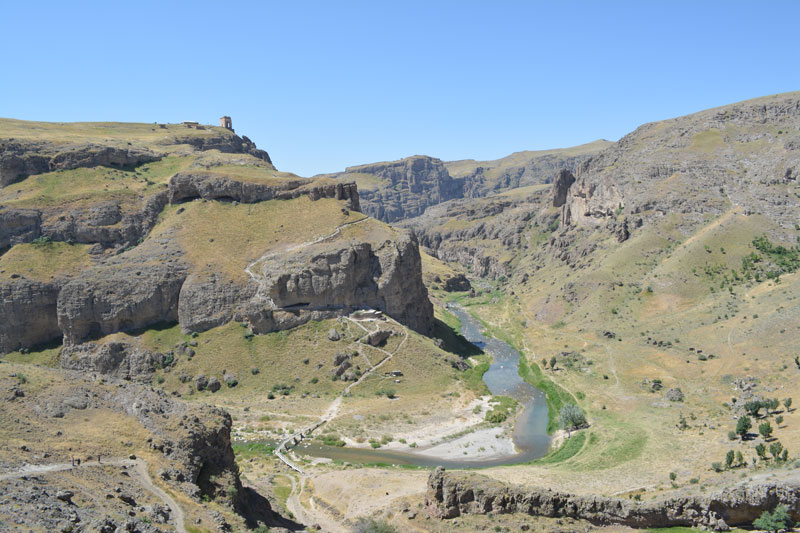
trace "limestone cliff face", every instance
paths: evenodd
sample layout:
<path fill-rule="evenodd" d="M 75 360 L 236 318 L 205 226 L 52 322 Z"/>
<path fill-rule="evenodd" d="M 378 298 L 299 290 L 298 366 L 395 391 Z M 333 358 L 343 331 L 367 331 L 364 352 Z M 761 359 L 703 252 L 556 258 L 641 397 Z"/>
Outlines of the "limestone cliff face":
<path fill-rule="evenodd" d="M 59 327 L 63 331 L 65 344 L 76 344 L 90 338 L 102 336 L 121 331 L 130 331 L 161 323 L 175 323 L 178 318 L 178 299 L 182 285 L 188 273 L 188 267 L 168 254 L 150 255 L 144 250 L 134 257 L 121 256 L 118 260 L 92 269 L 79 278 L 68 282 L 59 293 L 57 309 Z"/>
<path fill-rule="evenodd" d="M 440 518 L 454 518 L 462 514 L 519 513 L 548 517 L 567 517 L 586 520 L 598 525 L 622 525 L 635 528 L 651 528 L 684 526 L 705 528 L 718 531 L 728 531 L 730 525 L 749 525 L 765 511 L 774 509 L 778 505 L 785 505 L 795 521 L 800 517 L 800 486 L 773 483 L 738 485 L 708 496 L 690 496 L 641 502 L 594 496 L 579 496 L 547 490 L 540 490 L 507 485 L 479 475 L 449 473 L 440 468 L 429 475 L 426 503 L 430 515 Z"/>
<path fill-rule="evenodd" d="M 197 171 L 190 173 L 179 173 L 171 178 L 169 186 L 169 202 L 174 203 L 200 198 L 208 200 L 232 200 L 244 203 L 252 203 L 276 199 L 291 199 L 306 195 L 313 200 L 324 198 L 332 198 L 346 201 L 348 209 L 360 211 L 359 193 L 355 183 L 332 183 L 310 182 L 306 179 L 287 180 L 278 185 L 246 182 L 222 175 Z"/>
<path fill-rule="evenodd" d="M 265 260 L 261 267 L 263 278 L 263 293 L 277 309 L 294 312 L 299 316 L 313 316 L 314 312 L 345 314 L 357 309 L 368 308 L 379 309 L 415 330 L 425 334 L 431 333 L 433 328 L 433 310 L 421 277 L 421 261 L 416 237 L 411 232 L 403 232 L 394 240 L 377 243 L 365 242 L 336 242 L 313 245 L 286 257 L 278 256 Z"/>
<path fill-rule="evenodd" d="M 761 213 L 789 228 L 794 224 L 792 216 L 800 204 L 783 190 L 795 182 L 800 168 L 800 93 L 794 92 L 742 102 L 685 116 L 641 126 L 612 146 L 583 163 L 575 173 L 577 180 L 570 188 L 562 212 L 562 221 L 565 225 L 595 227 L 603 225 L 619 211 L 643 218 L 645 223 L 672 213 L 680 213 L 687 223 L 701 221 L 706 214 L 718 215 L 735 206 L 745 214 Z"/>
<path fill-rule="evenodd" d="M 13 245 L 32 241 L 41 235 L 41 215 L 40 211 L 33 209 L 8 209 L 4 210 L 0 207 L 0 251 Z"/>
<path fill-rule="evenodd" d="M 60 337 L 61 333 L 56 316 L 56 304 L 60 287 L 58 283 L 44 283 L 20 278 L 0 283 L 0 354 L 24 348 L 28 348 Z"/>
<path fill-rule="evenodd" d="M 345 172 L 334 176 L 345 181 L 357 180 L 361 176 L 367 175 L 381 184 L 376 187 L 361 187 L 359 191 L 364 204 L 363 208 L 365 213 L 385 222 L 392 222 L 421 215 L 428 206 L 435 205 L 450 199 L 463 197 L 463 180 L 453 180 L 441 160 L 425 156 L 415 156 L 394 162 L 380 163 L 347 168 Z"/>
<path fill-rule="evenodd" d="M 144 149 L 111 147 L 93 144 L 59 146 L 42 142 L 28 143 L 0 140 L 0 187 L 4 187 L 27 176 L 60 170 L 101 166 L 123 166 L 136 165 L 157 160 L 162 156 Z"/>

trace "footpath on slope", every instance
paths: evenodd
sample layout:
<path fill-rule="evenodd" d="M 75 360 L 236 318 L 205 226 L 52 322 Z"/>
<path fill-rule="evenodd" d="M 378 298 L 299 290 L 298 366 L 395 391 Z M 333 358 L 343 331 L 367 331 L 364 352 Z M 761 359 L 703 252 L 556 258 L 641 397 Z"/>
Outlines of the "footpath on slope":
<path fill-rule="evenodd" d="M 147 467 L 147 463 L 143 460 L 139 459 L 110 458 L 104 462 L 85 462 L 79 465 L 71 463 L 28 464 L 17 470 L 0 475 L 0 481 L 22 478 L 31 475 L 43 474 L 96 467 L 115 466 L 122 466 L 131 467 L 135 476 L 143 488 L 155 495 L 162 503 L 169 507 L 176 529 L 180 533 L 187 533 L 184 524 L 184 515 L 182 509 L 172 497 L 159 487 L 154 484 Z"/>

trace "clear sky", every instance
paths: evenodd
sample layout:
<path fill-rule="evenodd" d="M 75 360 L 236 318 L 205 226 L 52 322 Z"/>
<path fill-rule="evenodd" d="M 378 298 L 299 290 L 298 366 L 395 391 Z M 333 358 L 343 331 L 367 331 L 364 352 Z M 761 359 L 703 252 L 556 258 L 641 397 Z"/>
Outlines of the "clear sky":
<path fill-rule="evenodd" d="M 341 170 L 344 166 L 425 154 L 446 159 L 494 159 L 518 150 L 572 146 L 601 138 L 615 140 L 641 124 L 754 97 L 800 89 L 800 1 L 596 1 L 506 2 L 500 1 L 240 2 L 162 1 L 44 2 L 7 0 L 0 7 L 0 117 L 50 121 L 217 122 L 220 115 L 231 115 L 235 129 L 269 152 L 277 168 L 304 175 Z"/>

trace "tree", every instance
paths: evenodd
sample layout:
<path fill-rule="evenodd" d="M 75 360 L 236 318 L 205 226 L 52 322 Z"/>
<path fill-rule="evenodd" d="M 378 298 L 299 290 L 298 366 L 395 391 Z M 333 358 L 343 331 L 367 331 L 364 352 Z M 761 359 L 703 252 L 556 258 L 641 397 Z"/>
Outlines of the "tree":
<path fill-rule="evenodd" d="M 753 527 L 770 532 L 776 532 L 782 529 L 789 529 L 792 525 L 791 519 L 785 507 L 783 505 L 776 507 L 773 513 L 766 511 L 764 511 L 760 517 L 753 522 Z"/>
<path fill-rule="evenodd" d="M 576 404 L 567 404 L 562 407 L 559 416 L 559 424 L 563 429 L 567 429 L 570 432 L 586 423 L 586 419 L 582 410 Z"/>
<path fill-rule="evenodd" d="M 763 407 L 762 401 L 756 400 L 752 400 L 745 403 L 744 407 L 746 412 L 751 416 L 758 418 L 760 409 Z"/>
<path fill-rule="evenodd" d="M 766 447 L 763 443 L 759 443 L 755 448 L 755 450 L 758 456 L 763 459 L 765 458 L 766 451 Z"/>
<path fill-rule="evenodd" d="M 549 362 L 551 370 L 555 370 L 556 364 L 557 361 L 555 356 L 552 356 Z"/>
<path fill-rule="evenodd" d="M 769 421 L 766 421 L 760 424 L 758 428 L 759 432 L 765 439 L 769 439 L 772 435 L 773 429 Z"/>
<path fill-rule="evenodd" d="M 771 411 L 773 415 L 781 403 L 780 402 L 777 398 L 772 398 L 774 399 L 769 399 L 764 402 L 767 409 L 767 413 L 770 414 L 770 410 Z"/>
<path fill-rule="evenodd" d="M 742 440 L 745 440 L 746 436 L 751 428 L 752 424 L 750 417 L 744 416 L 738 420 L 736 428 L 736 434 L 740 436 Z"/>
<path fill-rule="evenodd" d="M 783 446 L 782 445 L 779 441 L 775 441 L 770 445 L 769 450 L 774 459 L 778 460 L 783 450 Z"/>
<path fill-rule="evenodd" d="M 791 397 L 784 399 L 784 405 L 787 410 L 787 413 L 790 409 L 792 404 L 792 399 Z"/>
<path fill-rule="evenodd" d="M 783 416 L 782 415 L 778 415 L 775 420 L 778 425 L 782 424 L 784 420 Z"/>
<path fill-rule="evenodd" d="M 732 466 L 735 458 L 735 454 L 734 450 L 729 450 L 726 455 L 726 461 L 725 459 L 726 466 L 729 470 Z"/>
<path fill-rule="evenodd" d="M 541 362 L 542 366 L 543 369 L 547 367 L 547 362 L 546 358 L 542 358 Z"/>
<path fill-rule="evenodd" d="M 736 454 L 736 462 L 737 466 L 743 466 L 744 464 L 744 460 L 743 455 L 741 451 L 737 451 Z"/>

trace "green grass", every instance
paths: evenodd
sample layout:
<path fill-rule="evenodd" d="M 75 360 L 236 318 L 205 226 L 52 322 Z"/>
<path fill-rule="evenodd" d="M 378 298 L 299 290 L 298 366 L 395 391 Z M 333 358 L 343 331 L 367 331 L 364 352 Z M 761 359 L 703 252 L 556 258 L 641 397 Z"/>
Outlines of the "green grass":
<path fill-rule="evenodd" d="M 0 280 L 10 279 L 11 274 L 16 274 L 32 280 L 48 282 L 55 277 L 74 274 L 91 266 L 92 262 L 88 253 L 89 245 L 46 241 L 44 240 L 36 243 L 20 244 L 14 246 L 7 252 L 0 257 Z"/>
<path fill-rule="evenodd" d="M 527 464 L 546 465 L 560 463 L 577 455 L 582 450 L 587 439 L 587 432 L 581 432 L 566 440 L 561 446 L 544 457 L 532 461 Z"/>
<path fill-rule="evenodd" d="M 237 458 L 245 459 L 270 456 L 274 453 L 275 447 L 272 445 L 261 442 L 233 442 L 232 445 L 233 450 Z"/>
<path fill-rule="evenodd" d="M 564 405 L 571 403 L 577 404 L 578 403 L 572 394 L 545 376 L 537 364 L 529 364 L 525 356 L 521 355 L 519 363 L 519 375 L 528 383 L 542 391 L 545 395 L 548 408 L 548 424 L 547 431 L 550 435 L 558 429 L 558 416 L 561 409 Z"/>
<path fill-rule="evenodd" d="M 19 363 L 56 368 L 60 366 L 60 362 L 59 358 L 61 350 L 61 342 L 59 338 L 58 340 L 41 345 L 30 349 L 28 353 L 22 353 L 18 351 L 7 353 L 1 360 L 12 363 Z"/>
<path fill-rule="evenodd" d="M 473 358 L 478 361 L 478 363 L 462 373 L 461 377 L 464 382 L 466 387 L 471 390 L 477 395 L 482 396 L 490 393 L 486 384 L 483 380 L 483 376 L 488 370 L 490 368 L 491 362 L 488 355 L 480 355 Z"/>

